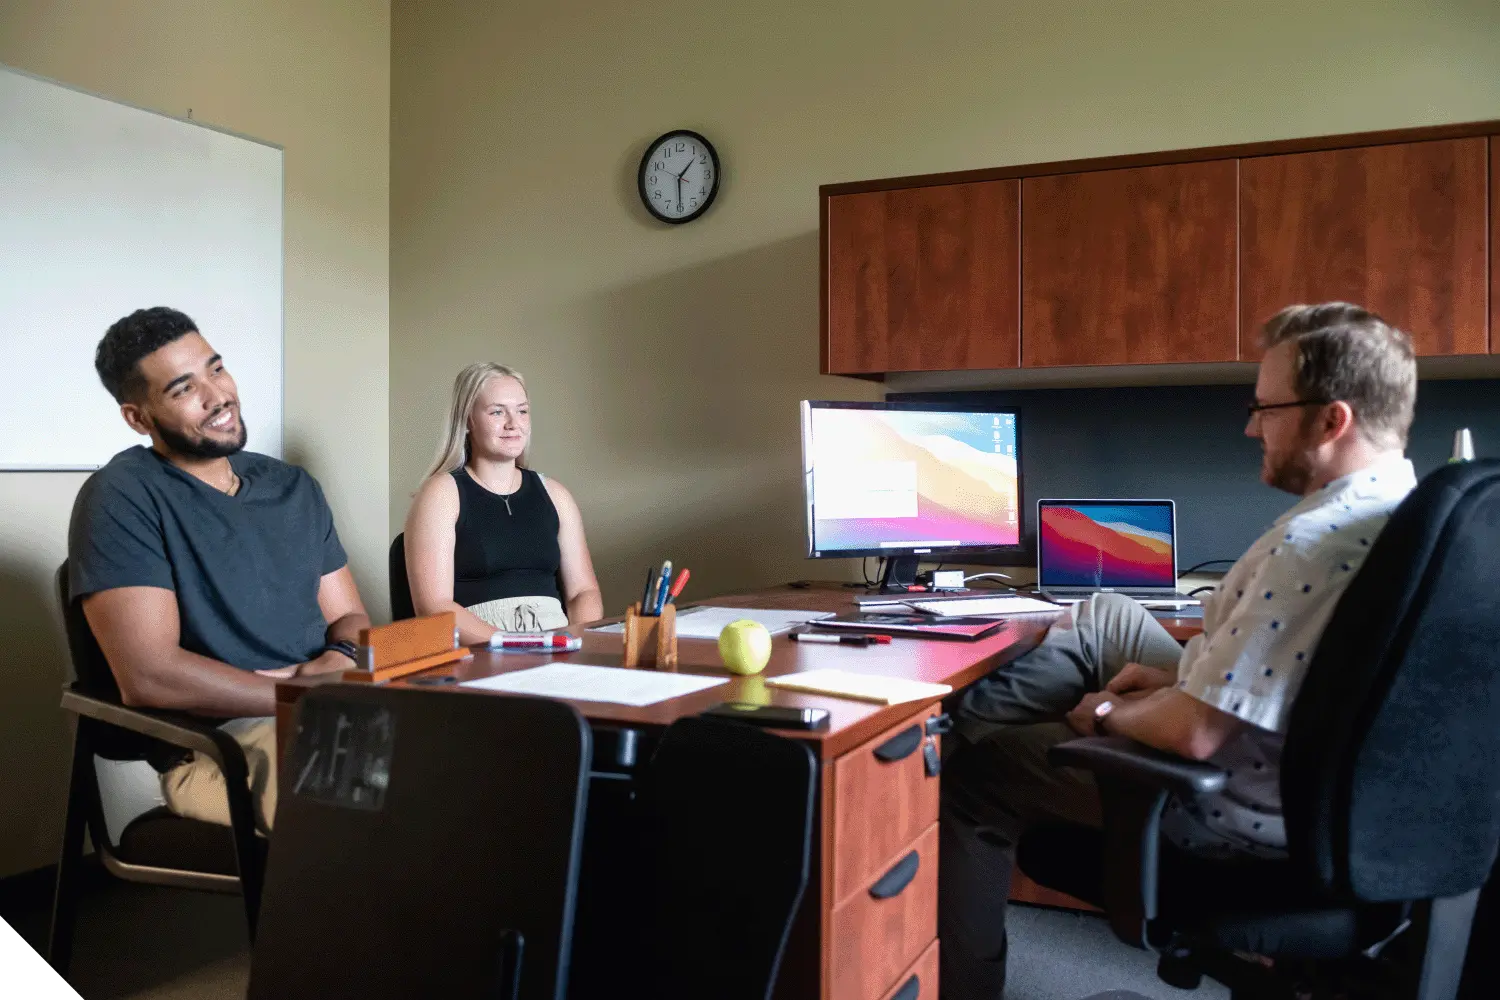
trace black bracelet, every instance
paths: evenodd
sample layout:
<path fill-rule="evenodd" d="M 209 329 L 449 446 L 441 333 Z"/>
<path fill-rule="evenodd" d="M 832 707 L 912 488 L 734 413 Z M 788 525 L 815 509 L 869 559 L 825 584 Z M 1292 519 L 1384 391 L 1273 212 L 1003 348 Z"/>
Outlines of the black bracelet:
<path fill-rule="evenodd" d="M 338 640 L 327 643 L 322 649 L 320 653 L 337 652 L 358 663 L 358 648 L 354 643 L 347 640 Z"/>

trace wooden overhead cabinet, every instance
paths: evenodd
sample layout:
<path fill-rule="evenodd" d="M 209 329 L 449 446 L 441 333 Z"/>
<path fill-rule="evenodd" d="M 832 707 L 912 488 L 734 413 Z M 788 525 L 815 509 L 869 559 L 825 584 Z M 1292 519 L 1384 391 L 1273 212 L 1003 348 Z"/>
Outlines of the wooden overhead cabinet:
<path fill-rule="evenodd" d="M 1474 137 L 1245 158 L 1241 163 L 1241 358 L 1252 361 L 1260 356 L 1258 336 L 1264 321 L 1288 304 L 1343 300 L 1366 306 L 1409 333 L 1421 355 L 1483 354 L 1489 350 L 1488 173 L 1486 137 Z"/>
<path fill-rule="evenodd" d="M 824 314 L 823 371 L 836 374 L 869 374 L 903 371 L 1015 368 L 1019 362 L 1019 181 L 1004 180 L 832 195 L 824 198 Z"/>
<path fill-rule="evenodd" d="M 1030 177 L 1022 180 L 1022 365 L 1028 367 L 1234 361 L 1237 355 L 1236 292 L 1236 165 L 1233 159 Z"/>
<path fill-rule="evenodd" d="M 1489 348 L 1491 352 L 1500 353 L 1500 135 L 1490 138 L 1490 198 L 1489 202 L 1491 230 L 1489 249 L 1491 274 L 1490 287 L 1490 307 Z"/>

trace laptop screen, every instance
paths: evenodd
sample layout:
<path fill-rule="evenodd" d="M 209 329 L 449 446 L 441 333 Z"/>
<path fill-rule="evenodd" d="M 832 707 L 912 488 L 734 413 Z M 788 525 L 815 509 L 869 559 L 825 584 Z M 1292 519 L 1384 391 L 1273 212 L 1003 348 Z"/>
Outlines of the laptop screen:
<path fill-rule="evenodd" d="M 1096 588 L 1176 588 L 1174 506 L 1169 500 L 1043 500 L 1038 505 L 1038 583 L 1041 588 L 1075 587 Z"/>

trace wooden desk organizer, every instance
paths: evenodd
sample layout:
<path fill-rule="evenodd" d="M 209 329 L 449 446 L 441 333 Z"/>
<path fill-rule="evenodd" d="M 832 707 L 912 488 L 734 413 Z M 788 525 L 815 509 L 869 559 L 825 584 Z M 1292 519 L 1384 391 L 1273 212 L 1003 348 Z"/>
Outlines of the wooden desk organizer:
<path fill-rule="evenodd" d="M 458 643 L 454 612 L 442 612 L 430 616 L 400 621 L 383 626 L 361 630 L 359 634 L 359 667 L 345 672 L 342 676 L 344 681 L 378 683 L 385 682 L 466 658 L 470 652 Z"/>
<path fill-rule="evenodd" d="M 624 667 L 675 671 L 678 664 L 676 617 L 676 606 L 668 602 L 660 616 L 648 616 L 640 614 L 640 603 L 629 606 L 624 625 Z"/>

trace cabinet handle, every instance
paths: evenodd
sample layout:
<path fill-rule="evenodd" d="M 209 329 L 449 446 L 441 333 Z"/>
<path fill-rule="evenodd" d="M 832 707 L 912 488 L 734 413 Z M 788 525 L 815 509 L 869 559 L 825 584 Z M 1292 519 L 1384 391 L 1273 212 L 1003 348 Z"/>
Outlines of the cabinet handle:
<path fill-rule="evenodd" d="M 891 1000 L 917 1000 L 920 994 L 920 981 L 918 975 L 912 975 L 906 982 L 896 993 L 892 995 Z"/>
<path fill-rule="evenodd" d="M 919 869 L 920 859 L 918 851 L 912 851 L 902 859 L 870 887 L 869 894 L 876 899 L 888 899 L 899 895 L 914 879 Z"/>
<path fill-rule="evenodd" d="M 916 751 L 923 739 L 923 727 L 919 725 L 912 725 L 874 749 L 873 754 L 880 761 L 889 763 L 903 759 Z"/>

